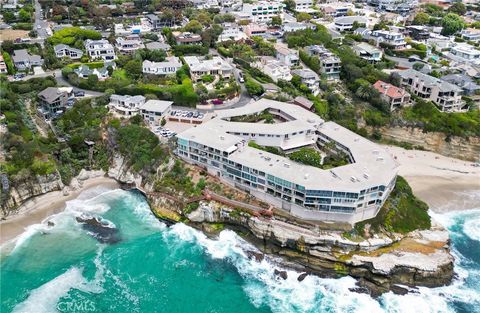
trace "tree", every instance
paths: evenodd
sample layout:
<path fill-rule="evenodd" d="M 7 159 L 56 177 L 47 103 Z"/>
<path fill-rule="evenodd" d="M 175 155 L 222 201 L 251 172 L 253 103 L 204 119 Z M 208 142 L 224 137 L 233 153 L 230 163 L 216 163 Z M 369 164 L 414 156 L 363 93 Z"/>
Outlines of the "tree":
<path fill-rule="evenodd" d="M 421 70 L 424 66 L 424 64 L 419 62 L 413 64 L 413 69 L 419 71 L 417 70 Z"/>
<path fill-rule="evenodd" d="M 142 62 L 139 60 L 130 60 L 125 64 L 124 69 L 126 71 L 127 75 L 133 78 L 137 78 L 141 76 L 142 74 Z"/>
<path fill-rule="evenodd" d="M 463 29 L 465 25 L 463 20 L 461 17 L 454 13 L 448 13 L 442 20 L 442 30 L 441 34 L 447 36 L 452 35 Z"/>
<path fill-rule="evenodd" d="M 270 23 L 273 26 L 281 26 L 282 24 L 282 20 L 280 16 L 273 16 Z"/>
<path fill-rule="evenodd" d="M 467 10 L 466 9 L 465 5 L 461 2 L 456 2 L 452 4 L 448 10 L 449 12 L 457 14 L 461 16 L 465 14 Z"/>
<path fill-rule="evenodd" d="M 262 85 L 256 82 L 256 81 L 249 77 L 247 77 L 245 84 L 245 86 L 247 90 L 248 93 L 253 96 L 259 96 L 263 94 L 264 93 L 264 89 Z"/>
<path fill-rule="evenodd" d="M 18 13 L 19 19 L 23 22 L 30 22 L 31 20 L 31 14 L 29 12 L 22 8 Z"/>
<path fill-rule="evenodd" d="M 13 12 L 9 11 L 4 11 L 3 14 L 3 19 L 4 19 L 6 23 L 10 23 L 16 20 L 16 18 Z"/>
<path fill-rule="evenodd" d="M 430 17 L 427 13 L 423 12 L 418 12 L 420 13 L 416 14 L 414 19 L 413 22 L 414 25 L 425 25 L 429 23 Z"/>
<path fill-rule="evenodd" d="M 285 4 L 285 8 L 289 11 L 294 11 L 296 7 L 296 4 L 294 0 L 285 0 L 283 3 Z"/>
<path fill-rule="evenodd" d="M 14 67 L 13 62 L 8 52 L 4 51 L 2 54 L 4 61 L 6 65 L 8 74 L 13 75 L 15 71 Z"/>
<path fill-rule="evenodd" d="M 184 29 L 186 32 L 197 33 L 199 34 L 202 30 L 203 28 L 202 24 L 200 24 L 200 22 L 196 20 L 191 20 L 185 25 Z"/>
<path fill-rule="evenodd" d="M 299 12 L 301 13 L 298 13 L 296 17 L 298 22 L 309 21 L 313 18 L 312 17 L 310 14 L 303 12 Z"/>

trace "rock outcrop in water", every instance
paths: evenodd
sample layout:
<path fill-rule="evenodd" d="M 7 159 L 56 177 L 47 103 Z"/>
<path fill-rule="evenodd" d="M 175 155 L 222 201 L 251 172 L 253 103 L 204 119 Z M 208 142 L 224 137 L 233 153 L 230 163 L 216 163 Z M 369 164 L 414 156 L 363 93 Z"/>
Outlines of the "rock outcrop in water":
<path fill-rule="evenodd" d="M 415 231 L 404 235 L 398 234 L 378 235 L 373 238 L 355 241 L 342 237 L 342 231 L 326 231 L 293 223 L 281 217 L 272 218 L 256 217 L 244 212 L 213 203 L 202 202 L 198 209 L 186 216 L 192 226 L 207 231 L 212 228 L 205 226 L 214 223 L 223 223 L 237 231 L 240 227 L 244 234 L 246 229 L 251 234 L 245 238 L 253 243 L 265 253 L 282 256 L 285 261 L 283 265 L 291 267 L 298 271 L 306 272 L 325 277 L 338 277 L 349 275 L 358 280 L 358 292 L 366 292 L 375 297 L 389 291 L 401 294 L 414 290 L 415 286 L 435 287 L 449 284 L 453 277 L 453 258 L 450 253 L 448 232 L 439 226 L 434 226 L 431 230 Z M 172 212 L 179 221 L 182 217 L 181 212 L 172 207 L 168 208 L 166 199 L 151 198 L 154 213 L 157 207 L 161 207 L 160 219 L 166 212 Z M 259 256 L 247 251 L 247 256 L 253 260 Z M 307 274 L 303 273 L 298 279 L 304 279 Z M 279 271 L 278 276 L 283 277 Z"/>
<path fill-rule="evenodd" d="M 77 222 L 82 224 L 82 226 L 87 232 L 89 234 L 98 240 L 99 242 L 104 243 L 113 244 L 118 242 L 121 240 L 119 234 L 118 229 L 112 224 L 97 217 L 84 215 L 75 217 Z"/>

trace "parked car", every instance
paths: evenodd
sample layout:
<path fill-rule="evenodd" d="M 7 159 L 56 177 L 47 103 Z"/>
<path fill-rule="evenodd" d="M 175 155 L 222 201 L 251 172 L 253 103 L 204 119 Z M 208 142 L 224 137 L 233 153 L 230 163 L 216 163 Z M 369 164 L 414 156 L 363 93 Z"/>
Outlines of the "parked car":
<path fill-rule="evenodd" d="M 219 99 L 214 99 L 213 101 L 212 99 L 212 104 L 217 105 L 223 104 L 223 100 Z"/>
<path fill-rule="evenodd" d="M 78 90 L 73 92 L 75 97 L 81 97 L 85 96 L 85 92 L 83 91 Z"/>
<path fill-rule="evenodd" d="M 239 73 L 238 81 L 241 83 L 244 83 L 244 79 L 243 74 L 244 73 L 240 72 Z"/>

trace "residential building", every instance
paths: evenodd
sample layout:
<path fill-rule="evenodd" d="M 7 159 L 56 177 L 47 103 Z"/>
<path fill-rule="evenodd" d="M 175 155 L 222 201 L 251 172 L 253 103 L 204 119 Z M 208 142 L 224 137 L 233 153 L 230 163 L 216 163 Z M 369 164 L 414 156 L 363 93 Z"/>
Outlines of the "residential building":
<path fill-rule="evenodd" d="M 406 26 L 406 29 L 409 36 L 413 39 L 419 41 L 423 41 L 423 42 L 428 40 L 430 36 L 430 33 L 427 28 L 428 27 L 416 25 L 412 25 L 410 26 Z"/>
<path fill-rule="evenodd" d="M 306 98 L 301 96 L 297 96 L 293 101 L 292 103 L 301 107 L 307 110 L 312 111 L 314 110 L 314 103 Z"/>
<path fill-rule="evenodd" d="M 145 47 L 142 41 L 138 35 L 135 34 L 124 37 L 120 37 L 116 38 L 116 47 L 118 51 L 122 54 L 129 55 L 133 54 L 136 51 Z"/>
<path fill-rule="evenodd" d="M 223 26 L 223 30 L 218 39 L 218 42 L 231 41 L 239 41 L 244 40 L 248 38 L 246 34 L 242 31 L 240 29 L 237 24 L 233 23 L 224 23 Z"/>
<path fill-rule="evenodd" d="M 43 64 L 43 59 L 38 55 L 31 55 L 26 49 L 22 49 L 20 50 L 15 50 L 13 51 L 12 60 L 17 70 L 26 70 L 36 66 L 42 66 Z"/>
<path fill-rule="evenodd" d="M 325 75 L 327 80 L 336 80 L 340 78 L 341 66 L 341 62 L 340 58 L 321 45 L 312 45 L 305 48 L 308 55 L 313 56 L 318 56 L 320 61 L 320 72 Z"/>
<path fill-rule="evenodd" d="M 378 8 L 378 10 L 384 10 L 389 12 L 404 13 L 404 14 L 409 12 L 413 9 L 418 5 L 418 0 L 367 0 L 367 3 Z"/>
<path fill-rule="evenodd" d="M 475 82 L 472 78 L 464 74 L 451 74 L 443 76 L 442 75 L 442 80 L 446 81 L 459 87 L 463 90 L 463 94 L 468 95 L 466 96 L 471 96 L 476 94 L 476 92 L 480 90 L 480 86 L 477 84 Z"/>
<path fill-rule="evenodd" d="M 113 111 L 120 115 L 128 117 L 133 116 L 138 114 L 142 105 L 145 104 L 145 97 L 140 95 L 134 96 L 127 95 L 123 95 L 111 94 L 110 99 L 109 108 Z"/>
<path fill-rule="evenodd" d="M 463 30 L 462 30 L 460 34 L 462 38 L 468 41 L 479 42 L 480 40 L 480 29 L 468 28 Z"/>
<path fill-rule="evenodd" d="M 339 17 L 347 16 L 350 9 L 351 10 L 352 10 L 354 6 L 350 3 L 342 2 L 328 2 L 319 5 L 321 11 L 327 16 L 334 17 L 334 18 Z"/>
<path fill-rule="evenodd" d="M 61 88 L 53 87 L 49 87 L 38 93 L 38 101 L 39 99 L 38 108 L 38 113 L 46 119 L 54 118 L 58 116 L 64 112 L 67 106 L 68 101 L 71 96 L 73 92 L 73 88 L 69 87 L 59 87 Z"/>
<path fill-rule="evenodd" d="M 179 45 L 201 45 L 202 43 L 202 39 L 200 35 L 191 33 L 189 32 L 184 32 L 182 33 L 176 32 L 176 35 L 174 32 L 176 44 Z"/>
<path fill-rule="evenodd" d="M 283 13 L 284 4 L 280 1 L 260 1 L 252 3 L 243 3 L 242 13 L 249 17 L 248 19 L 254 22 L 261 22 L 266 23 L 271 21 L 272 17 L 277 16 L 282 17 Z"/>
<path fill-rule="evenodd" d="M 459 61 L 476 63 L 479 64 L 480 62 L 480 50 L 475 49 L 474 47 L 466 43 L 461 43 L 454 46 L 450 48 L 450 54 L 453 55 L 455 60 Z"/>
<path fill-rule="evenodd" d="M 116 68 L 116 64 L 113 62 L 105 62 L 103 67 L 101 68 L 95 68 L 91 69 L 88 65 L 84 64 L 81 65 L 76 69 L 73 71 L 81 78 L 87 78 L 91 75 L 96 75 L 99 81 L 100 80 L 104 80 L 108 78 L 109 78 L 109 76 L 108 67 L 112 67 L 114 69 Z"/>
<path fill-rule="evenodd" d="M 258 68 L 265 74 L 272 78 L 273 81 L 278 82 L 278 80 L 284 80 L 289 81 L 293 78 L 290 72 L 290 67 L 284 63 L 273 58 L 264 56 L 260 58 L 260 61 L 255 63 L 256 64 L 252 65 Z"/>
<path fill-rule="evenodd" d="M 167 116 L 171 109 L 172 101 L 153 100 L 149 100 L 140 106 L 140 113 L 143 117 L 146 122 L 152 125 L 156 125 L 157 126 L 161 124 L 161 120 Z"/>
<path fill-rule="evenodd" d="M 159 62 L 155 62 L 147 60 L 143 61 L 142 68 L 144 74 L 161 75 L 174 75 L 182 67 L 182 63 L 178 57 L 173 56 L 171 57 L 166 57 L 165 61 Z"/>
<path fill-rule="evenodd" d="M 410 89 L 411 92 L 417 96 L 428 101 L 434 102 L 441 112 L 459 112 L 465 109 L 465 103 L 461 100 L 462 92 L 462 88 L 448 82 L 420 72 L 412 69 L 397 72 L 402 81 L 402 85 Z"/>
<path fill-rule="evenodd" d="M 6 74 L 8 71 L 6 64 L 2 55 L 0 53 L 0 74 Z"/>
<path fill-rule="evenodd" d="M 335 18 L 334 23 L 334 28 L 338 31 L 348 31 L 352 30 L 353 26 L 354 23 L 366 25 L 368 20 L 364 17 L 360 16 L 343 16 L 345 17 L 341 17 Z"/>
<path fill-rule="evenodd" d="M 360 57 L 370 62 L 371 63 L 375 63 L 381 61 L 383 54 L 383 52 L 379 49 L 367 43 L 362 42 L 354 46 L 353 47 L 354 52 Z"/>
<path fill-rule="evenodd" d="M 373 31 L 368 35 L 368 39 L 371 39 L 375 41 L 377 45 L 384 44 L 386 44 L 394 48 L 394 49 L 398 49 L 405 48 L 406 44 L 405 37 L 403 34 L 396 32 L 384 30 L 375 30 L 377 31 Z"/>
<path fill-rule="evenodd" d="M 244 27 L 244 31 L 247 35 L 249 37 L 256 36 L 260 36 L 264 35 L 267 31 L 267 29 L 266 25 L 260 25 L 255 23 L 251 23 Z"/>
<path fill-rule="evenodd" d="M 294 0 L 295 4 L 295 11 L 300 12 L 311 12 L 313 11 L 314 1 L 312 0 Z"/>
<path fill-rule="evenodd" d="M 405 105 L 409 104 L 410 100 L 410 94 L 403 89 L 395 86 L 391 84 L 378 80 L 373 86 L 380 94 L 383 99 L 390 104 L 390 112 Z"/>
<path fill-rule="evenodd" d="M 108 41 L 103 39 L 101 40 L 93 40 L 87 39 L 85 42 L 85 47 L 87 54 L 92 60 L 101 59 L 105 61 L 114 60 L 116 59 L 114 48 Z"/>
<path fill-rule="evenodd" d="M 306 85 L 312 94 L 316 96 L 320 93 L 319 80 L 319 76 L 313 71 L 309 69 L 299 69 L 291 71 L 294 76 L 295 75 L 299 76 L 301 79 L 302 84 Z"/>
<path fill-rule="evenodd" d="M 325 122 L 317 115 L 297 105 L 262 99 L 235 109 L 217 111 L 217 116 L 202 124 L 178 134 L 176 154 L 187 162 L 200 166 L 227 184 L 245 191 L 257 198 L 270 204 L 298 218 L 308 220 L 345 222 L 352 224 L 375 217 L 394 187 L 398 169 L 396 162 L 382 147 L 333 122 Z M 350 164 L 326 170 L 291 161 L 288 157 L 288 152 L 301 147 L 317 145 L 343 153 L 348 157 Z M 233 117 L 256 114 L 267 111 L 283 122 L 277 124 L 230 122 Z M 248 141 L 253 141 L 259 145 L 276 147 L 287 153 L 287 158 L 248 146 Z"/>
<path fill-rule="evenodd" d="M 289 48 L 285 45 L 281 44 L 275 44 L 276 55 L 276 59 L 291 67 L 294 66 L 298 66 L 300 62 L 299 58 L 299 54 L 298 50 Z"/>
<path fill-rule="evenodd" d="M 146 43 L 145 45 L 146 49 L 151 50 L 162 50 L 166 52 L 170 50 L 171 50 L 171 46 L 169 44 L 162 42 L 160 42 L 156 41 L 158 42 L 154 42 Z"/>
<path fill-rule="evenodd" d="M 59 44 L 54 46 L 54 50 L 57 58 L 65 58 L 63 57 L 69 58 L 73 60 L 80 59 L 83 55 L 83 51 L 79 49 L 73 48 L 67 45 L 63 44 Z"/>
<path fill-rule="evenodd" d="M 227 79 L 233 76 L 233 67 L 226 61 L 220 57 L 215 56 L 210 59 L 205 59 L 200 57 L 194 56 L 185 56 L 184 59 L 185 63 L 189 66 L 191 76 L 193 81 L 197 81 L 201 79 L 205 75 L 212 75 Z"/>
<path fill-rule="evenodd" d="M 450 48 L 453 44 L 453 40 L 449 37 L 444 36 L 433 33 L 430 33 L 430 37 L 427 40 L 427 44 L 431 46 L 432 47 L 436 47 L 437 51 Z"/>
<path fill-rule="evenodd" d="M 160 30 L 165 27 L 172 27 L 175 25 L 175 21 L 172 17 L 172 19 L 162 19 L 157 16 L 157 15 L 152 14 L 148 14 L 144 17 L 146 18 L 146 23 L 154 30 Z"/>
<path fill-rule="evenodd" d="M 302 30 L 310 29 L 315 30 L 316 28 L 315 24 L 310 23 L 296 22 L 287 22 L 289 23 L 284 23 L 282 26 L 283 31 L 286 32 L 292 32 Z"/>

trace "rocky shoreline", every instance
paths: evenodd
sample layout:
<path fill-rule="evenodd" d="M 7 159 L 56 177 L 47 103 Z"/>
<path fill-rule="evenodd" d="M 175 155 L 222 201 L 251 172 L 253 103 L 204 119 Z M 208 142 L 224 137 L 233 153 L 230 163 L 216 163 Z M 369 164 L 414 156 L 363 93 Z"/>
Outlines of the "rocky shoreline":
<path fill-rule="evenodd" d="M 344 238 L 341 231 L 326 231 L 318 229 L 311 229 L 291 223 L 281 217 L 269 218 L 254 216 L 242 210 L 230 208 L 218 203 L 202 201 L 198 209 L 185 216 L 167 200 L 156 197 L 147 197 L 153 213 L 160 219 L 170 225 L 180 221 L 198 229 L 211 236 L 215 236 L 224 228 L 232 229 L 258 248 L 262 253 L 246 251 L 247 255 L 260 261 L 266 256 L 272 256 L 275 260 L 280 257 L 279 267 L 295 269 L 304 276 L 309 274 L 332 278 L 349 275 L 357 279 L 357 288 L 353 291 L 367 293 L 375 298 L 388 291 L 400 294 L 414 292 L 417 286 L 437 287 L 449 284 L 453 278 L 453 258 L 450 253 L 450 243 L 448 232 L 438 225 L 429 230 L 411 232 L 405 235 L 394 234 L 358 241 L 354 241 Z M 280 277 L 287 274 L 277 270 Z"/>

